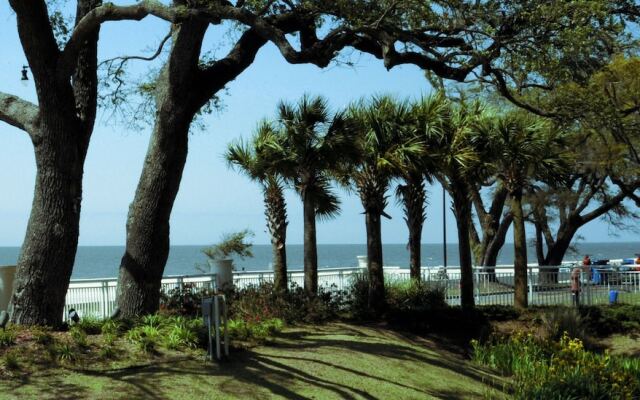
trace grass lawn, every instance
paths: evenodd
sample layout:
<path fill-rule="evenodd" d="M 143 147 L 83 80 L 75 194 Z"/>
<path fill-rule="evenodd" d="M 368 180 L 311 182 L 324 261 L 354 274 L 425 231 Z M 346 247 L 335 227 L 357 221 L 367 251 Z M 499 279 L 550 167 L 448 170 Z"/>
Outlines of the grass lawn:
<path fill-rule="evenodd" d="M 16 371 L 0 370 L 0 399 L 70 399 L 80 398 L 103 399 L 265 399 L 277 398 L 298 399 L 448 399 L 507 398 L 500 390 L 506 385 L 501 379 L 470 363 L 460 355 L 447 350 L 433 341 L 372 326 L 365 327 L 340 323 L 326 325 L 287 328 L 268 345 L 233 352 L 230 361 L 220 364 L 203 362 L 202 353 L 194 352 L 190 354 L 163 352 L 154 356 L 142 356 L 137 360 L 126 363 L 79 365 L 69 362 L 45 369 L 36 369 L 26 364 Z"/>

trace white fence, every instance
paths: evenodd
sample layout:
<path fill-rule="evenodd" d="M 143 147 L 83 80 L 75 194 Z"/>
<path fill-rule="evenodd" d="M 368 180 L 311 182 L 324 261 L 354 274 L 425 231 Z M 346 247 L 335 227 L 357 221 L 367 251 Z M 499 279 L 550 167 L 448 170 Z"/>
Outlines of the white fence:
<path fill-rule="evenodd" d="M 627 267 L 602 268 L 594 266 L 588 271 L 582 271 L 580 277 L 580 304 L 607 304 L 610 300 L 610 296 L 617 296 L 617 302 L 640 304 L 640 272 Z M 117 278 L 72 280 L 66 297 L 65 318 L 70 307 L 76 309 L 81 316 L 91 315 L 100 318 L 105 318 L 111 315 L 115 308 Z M 541 267 L 530 265 L 527 272 L 528 288 L 528 300 L 530 305 L 571 305 L 573 301 L 570 280 L 572 264 L 556 267 Z M 512 305 L 514 301 L 514 275 L 513 266 L 497 266 L 490 269 L 474 267 L 474 286 L 475 304 L 480 305 Z M 460 305 L 460 271 L 457 266 L 445 270 L 441 267 L 422 268 L 422 279 L 433 284 L 441 285 L 444 290 L 447 303 L 453 305 Z M 354 274 L 365 273 L 365 268 L 336 268 L 318 270 L 318 285 L 330 291 L 347 290 L 351 284 Z M 197 288 L 216 288 L 216 278 L 214 274 L 186 276 L 169 276 L 162 279 L 162 290 L 166 293 L 170 290 L 188 283 Z M 273 281 L 273 271 L 257 271 L 255 272 L 234 272 L 233 279 L 235 285 L 239 288 Z M 409 270 L 396 267 L 385 267 L 385 280 L 404 281 L 409 280 Z M 288 274 L 290 286 L 296 285 L 302 288 L 304 276 L 303 271 L 293 271 Z"/>

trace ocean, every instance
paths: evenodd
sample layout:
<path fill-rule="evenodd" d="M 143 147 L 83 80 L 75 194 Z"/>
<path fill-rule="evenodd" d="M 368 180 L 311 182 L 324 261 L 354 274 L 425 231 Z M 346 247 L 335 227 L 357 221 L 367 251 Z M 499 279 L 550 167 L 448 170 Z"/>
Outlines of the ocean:
<path fill-rule="evenodd" d="M 117 277 L 119 263 L 124 251 L 124 246 L 81 246 L 78 250 L 72 277 L 77 279 L 83 278 Z M 592 260 L 605 258 L 609 259 L 630 258 L 640 251 L 640 242 L 608 242 L 606 243 L 578 243 L 576 253 L 567 254 L 566 260 L 574 260 L 581 259 L 583 254 L 590 254 Z M 356 255 L 366 255 L 366 246 L 362 244 L 320 244 L 318 248 L 319 268 L 340 267 L 357 267 Z M 183 275 L 200 273 L 195 266 L 206 264 L 206 259 L 201 252 L 202 246 L 172 246 L 164 275 Z M 250 271 L 271 269 L 271 245 L 253 245 L 254 258 L 235 261 L 236 269 Z M 385 244 L 383 248 L 384 264 L 408 268 L 409 254 L 404 244 Z M 422 244 L 422 264 L 426 266 L 437 266 L 443 264 L 443 244 Z M 303 260 L 303 245 L 287 245 L 287 257 L 289 270 L 302 270 Z M 12 265 L 16 263 L 20 249 L 16 247 L 0 247 L 0 265 Z M 513 260 L 513 244 L 505 244 L 498 259 L 498 264 L 511 264 Z M 449 266 L 458 265 L 457 244 L 448 244 L 447 249 L 447 260 Z M 529 262 L 536 262 L 534 249 L 529 249 L 528 254 Z"/>

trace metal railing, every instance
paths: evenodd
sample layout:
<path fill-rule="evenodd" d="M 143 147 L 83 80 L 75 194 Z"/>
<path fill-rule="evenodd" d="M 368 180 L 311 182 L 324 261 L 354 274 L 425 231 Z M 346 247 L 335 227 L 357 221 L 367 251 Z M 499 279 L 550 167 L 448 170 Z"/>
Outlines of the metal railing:
<path fill-rule="evenodd" d="M 612 300 L 625 303 L 640 304 L 640 272 L 624 266 L 604 268 L 593 266 L 587 269 L 580 268 L 578 299 L 580 304 L 585 305 L 607 304 Z M 531 265 L 527 266 L 528 294 L 529 305 L 572 305 L 575 297 L 571 282 L 571 274 L 575 264 L 566 264 L 558 267 L 542 267 Z M 115 308 L 117 278 L 72 280 L 66 297 L 65 318 L 70 308 L 74 308 L 82 316 L 90 315 L 100 318 L 110 317 Z M 501 265 L 494 267 L 475 267 L 473 275 L 475 304 L 480 305 L 514 305 L 514 267 Z M 439 285 L 443 289 L 446 302 L 451 305 L 460 305 L 460 268 L 422 267 L 422 279 L 429 284 Z M 326 290 L 333 291 L 348 290 L 356 274 L 366 273 L 366 268 L 351 267 L 318 270 L 318 285 Z M 214 274 L 185 276 L 170 276 L 163 278 L 161 290 L 165 293 L 189 283 L 195 288 L 216 288 L 216 278 Z M 273 281 L 273 271 L 243 272 L 234 272 L 233 279 L 235 287 L 241 288 Z M 408 281 L 410 277 L 408 270 L 397 267 L 385 267 L 385 280 L 390 281 Z M 293 271 L 288 274 L 290 287 L 296 286 L 303 287 L 304 275 L 303 271 Z"/>
<path fill-rule="evenodd" d="M 78 312 L 81 317 L 91 316 L 97 318 L 103 319 L 111 316 L 116 307 L 116 300 L 117 278 L 106 278 L 102 279 L 77 279 L 71 281 L 66 296 L 64 312 L 64 317 L 66 320 L 69 309 L 73 308 Z M 202 274 L 202 275 L 168 276 L 163 278 L 161 282 L 161 291 L 168 294 L 172 289 L 181 288 L 186 284 L 198 289 L 207 288 L 214 289 L 216 286 L 216 278 L 214 274 Z"/>

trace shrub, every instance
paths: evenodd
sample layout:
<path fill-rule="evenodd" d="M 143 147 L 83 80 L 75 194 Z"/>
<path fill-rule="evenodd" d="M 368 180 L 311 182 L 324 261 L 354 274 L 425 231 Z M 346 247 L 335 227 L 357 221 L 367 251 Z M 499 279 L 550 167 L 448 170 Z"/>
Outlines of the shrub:
<path fill-rule="evenodd" d="M 558 340 L 565 334 L 572 338 L 578 338 L 584 342 L 588 340 L 588 330 L 583 318 L 577 309 L 569 307 L 555 307 L 544 310 L 542 316 L 542 325 L 546 338 L 553 340 Z"/>
<path fill-rule="evenodd" d="M 109 319 L 102 324 L 101 329 L 101 333 L 104 335 L 110 335 L 115 337 L 122 333 L 126 328 L 119 320 Z"/>
<path fill-rule="evenodd" d="M 103 321 L 95 317 L 91 316 L 86 316 L 80 320 L 78 324 L 73 326 L 81 329 L 88 335 L 93 335 L 100 334 L 103 323 Z"/>
<path fill-rule="evenodd" d="M 18 354 L 16 351 L 10 351 L 6 352 L 3 358 L 3 363 L 6 369 L 11 370 L 16 370 L 20 369 Z"/>
<path fill-rule="evenodd" d="M 242 320 L 228 320 L 228 332 L 230 339 L 234 340 L 247 341 L 251 340 L 260 342 L 265 340 L 269 337 L 282 330 L 284 323 L 281 319 L 275 318 L 256 322 L 249 322 Z"/>
<path fill-rule="evenodd" d="M 11 345 L 15 344 L 16 337 L 16 333 L 13 328 L 11 328 L 4 330 L 0 330 L 0 348 L 7 347 L 11 346 Z"/>
<path fill-rule="evenodd" d="M 640 394 L 640 362 L 636 359 L 620 357 L 613 357 L 608 354 L 597 354 L 585 350 L 582 341 L 565 333 L 558 341 L 548 340 L 537 340 L 531 335 L 517 334 L 507 339 L 483 345 L 476 341 L 472 342 L 474 360 L 485 365 L 491 366 L 505 375 L 513 375 L 514 385 L 514 398 L 520 399 L 616 399 L 637 398 Z"/>
<path fill-rule="evenodd" d="M 76 351 L 70 343 L 65 341 L 60 343 L 55 346 L 55 352 L 58 356 L 61 361 L 72 361 L 76 359 L 77 355 Z"/>
<path fill-rule="evenodd" d="M 160 306 L 161 312 L 171 315 L 175 315 L 194 316 L 199 315 L 203 298 L 209 297 L 214 293 L 213 290 L 207 288 L 199 289 L 192 283 L 186 283 L 179 287 L 172 289 L 167 294 L 161 293 Z"/>
<path fill-rule="evenodd" d="M 158 328 L 152 325 L 141 325 L 130 330 L 127 334 L 127 339 L 132 343 L 137 346 L 138 349 L 146 353 L 153 352 L 156 348 L 157 343 L 160 332 Z"/>
<path fill-rule="evenodd" d="M 303 289 L 294 284 L 288 292 L 282 292 L 276 289 L 272 283 L 264 283 L 256 286 L 251 286 L 238 290 L 232 290 L 227 293 L 227 298 L 229 302 L 230 315 L 232 319 L 240 319 L 255 323 L 269 319 L 278 318 L 289 323 L 300 322 L 316 323 L 325 321 L 337 316 L 343 302 L 341 293 L 332 291 L 327 288 L 320 288 L 316 296 L 307 294 Z"/>
<path fill-rule="evenodd" d="M 165 336 L 164 343 L 167 348 L 172 349 L 177 349 L 182 347 L 195 348 L 198 343 L 198 337 L 197 333 L 192 330 L 186 325 L 177 325 L 173 326 L 169 332 L 169 334 Z"/>
<path fill-rule="evenodd" d="M 87 339 L 87 335 L 83 329 L 78 325 L 74 325 L 69 331 L 71 337 L 76 345 L 81 348 L 86 348 L 88 345 Z"/>
<path fill-rule="evenodd" d="M 624 333 L 632 331 L 640 331 L 640 306 L 636 305 L 620 304 L 614 304 L 616 305 L 583 307 L 580 310 L 586 324 L 592 332 L 601 336 L 605 336 L 614 333 Z"/>
<path fill-rule="evenodd" d="M 105 345 L 100 348 L 99 353 L 100 358 L 105 359 L 113 359 L 116 355 L 116 350 L 114 346 L 110 345 Z"/>

